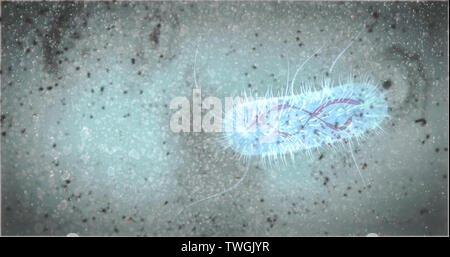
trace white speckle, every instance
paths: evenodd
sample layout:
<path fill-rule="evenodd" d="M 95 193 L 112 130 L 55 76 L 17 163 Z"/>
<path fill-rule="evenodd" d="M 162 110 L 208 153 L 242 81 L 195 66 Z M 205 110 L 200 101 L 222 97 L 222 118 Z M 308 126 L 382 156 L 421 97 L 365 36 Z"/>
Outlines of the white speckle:
<path fill-rule="evenodd" d="M 44 227 L 41 223 L 39 223 L 35 225 L 34 228 L 35 232 L 37 233 L 41 233 L 43 231 Z"/>
<path fill-rule="evenodd" d="M 85 139 L 89 137 L 90 135 L 89 129 L 87 127 L 83 127 L 81 131 L 82 140 L 83 139 Z"/>
<path fill-rule="evenodd" d="M 89 161 L 90 157 L 87 153 L 83 155 L 82 154 L 81 159 L 85 165 L 88 161 Z"/>
<path fill-rule="evenodd" d="M 132 158 L 138 160 L 140 159 L 140 155 L 139 152 L 134 149 L 133 149 L 129 152 L 128 156 Z"/>
<path fill-rule="evenodd" d="M 64 155 L 68 155 L 72 153 L 72 145 L 65 145 L 64 147 L 63 145 L 62 151 Z"/>
<path fill-rule="evenodd" d="M 68 171 L 64 170 L 61 172 L 61 178 L 64 180 L 66 180 L 70 178 L 70 173 Z"/>
<path fill-rule="evenodd" d="M 57 209 L 59 210 L 63 210 L 67 208 L 67 201 L 65 200 L 63 200 L 58 204 Z"/>

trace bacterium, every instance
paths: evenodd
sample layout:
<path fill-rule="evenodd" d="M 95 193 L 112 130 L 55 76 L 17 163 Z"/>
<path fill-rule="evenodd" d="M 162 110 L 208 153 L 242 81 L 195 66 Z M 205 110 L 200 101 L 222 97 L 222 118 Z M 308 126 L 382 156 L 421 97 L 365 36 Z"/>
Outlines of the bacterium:
<path fill-rule="evenodd" d="M 358 139 L 362 137 L 366 131 L 379 128 L 382 121 L 387 115 L 387 105 L 382 93 L 368 81 L 364 82 L 350 82 L 332 87 L 329 82 L 325 81 L 321 90 L 314 91 L 310 88 L 298 93 L 292 92 L 286 96 L 276 97 L 270 96 L 257 100 L 249 100 L 236 106 L 226 114 L 224 120 L 225 140 L 230 147 L 244 156 L 260 156 L 264 158 L 277 158 L 289 153 L 292 157 L 295 152 L 312 149 L 326 145 L 330 146 L 340 142 L 347 145 L 352 138 Z"/>

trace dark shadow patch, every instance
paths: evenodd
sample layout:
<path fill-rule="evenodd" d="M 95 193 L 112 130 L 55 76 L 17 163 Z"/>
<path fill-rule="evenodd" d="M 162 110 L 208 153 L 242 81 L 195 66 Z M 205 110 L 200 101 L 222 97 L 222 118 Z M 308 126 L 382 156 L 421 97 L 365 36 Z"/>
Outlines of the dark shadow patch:
<path fill-rule="evenodd" d="M 387 59 L 401 63 L 407 67 L 407 72 L 406 77 L 408 78 L 406 82 L 408 85 L 407 95 L 406 95 L 405 99 L 396 110 L 396 115 L 403 115 L 403 111 L 410 108 L 420 108 L 424 114 L 425 108 L 428 101 L 429 94 L 428 93 L 431 84 L 430 80 L 426 77 L 424 65 L 422 59 L 419 54 L 409 52 L 404 48 L 401 45 L 395 44 L 389 48 L 385 51 L 385 55 L 389 57 Z"/>
<path fill-rule="evenodd" d="M 150 35 L 151 47 L 154 49 L 158 48 L 160 39 L 161 30 L 161 23 L 158 23 L 153 29 L 152 33 Z"/>
<path fill-rule="evenodd" d="M 422 208 L 420 211 L 420 215 L 424 215 L 429 213 L 429 210 L 426 208 Z"/>
<path fill-rule="evenodd" d="M 62 54 L 64 50 L 69 48 L 63 47 L 62 44 L 63 38 L 66 33 L 70 33 L 70 38 L 76 40 L 81 38 L 81 31 L 72 31 L 77 25 L 74 21 L 75 17 L 79 16 L 84 9 L 84 3 L 70 3 L 62 3 L 56 8 L 55 13 L 59 15 L 55 17 L 49 32 L 43 35 L 43 55 L 45 64 L 45 68 L 47 72 L 52 73 L 58 73 L 58 56 Z"/>

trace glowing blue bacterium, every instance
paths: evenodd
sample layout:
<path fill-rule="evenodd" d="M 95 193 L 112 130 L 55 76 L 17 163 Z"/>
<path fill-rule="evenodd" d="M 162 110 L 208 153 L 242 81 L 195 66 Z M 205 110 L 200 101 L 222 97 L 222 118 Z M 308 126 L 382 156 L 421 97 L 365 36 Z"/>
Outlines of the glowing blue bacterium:
<path fill-rule="evenodd" d="M 329 82 L 324 82 L 323 89 L 315 91 L 309 88 L 298 94 L 293 92 L 287 96 L 275 97 L 271 96 L 256 100 L 249 100 L 237 105 L 226 113 L 223 124 L 225 132 L 225 139 L 228 145 L 243 156 L 247 157 L 259 155 L 264 158 L 274 157 L 288 153 L 292 154 L 299 151 L 312 149 L 325 145 L 333 146 L 337 141 L 346 144 L 353 138 L 359 139 L 365 132 L 376 128 L 380 128 L 380 124 L 387 115 L 387 105 L 383 95 L 377 88 L 368 82 L 349 82 L 339 86 L 331 87 Z"/>

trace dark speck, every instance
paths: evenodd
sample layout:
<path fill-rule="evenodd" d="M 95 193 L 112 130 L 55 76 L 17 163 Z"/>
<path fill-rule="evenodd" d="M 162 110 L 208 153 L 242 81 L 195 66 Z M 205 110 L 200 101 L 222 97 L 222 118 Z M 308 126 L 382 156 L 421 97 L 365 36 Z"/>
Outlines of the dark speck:
<path fill-rule="evenodd" d="M 153 30 L 151 34 L 150 35 L 150 40 L 152 44 L 152 48 L 157 48 L 159 44 L 160 30 L 161 24 L 158 24 Z"/>
<path fill-rule="evenodd" d="M 327 177 L 325 177 L 323 184 L 325 187 L 329 181 L 329 178 Z"/>
<path fill-rule="evenodd" d="M 423 118 L 415 120 L 415 123 L 421 123 L 422 126 L 425 126 L 427 123 L 425 119 Z"/>
<path fill-rule="evenodd" d="M 131 60 L 132 65 L 133 64 L 135 64 L 135 59 L 133 57 Z"/>
<path fill-rule="evenodd" d="M 375 11 L 375 12 L 372 13 L 372 15 L 375 19 L 379 18 L 380 14 L 381 13 L 379 13 Z"/>
<path fill-rule="evenodd" d="M 382 85 L 384 89 L 389 89 L 392 85 L 392 84 L 391 80 L 388 80 L 384 81 Z"/>
<path fill-rule="evenodd" d="M 429 210 L 425 208 L 422 208 L 420 211 L 420 215 L 428 214 L 429 212 Z"/>
<path fill-rule="evenodd" d="M 74 39 L 79 39 L 80 37 L 80 33 L 78 32 L 74 32 L 72 36 Z"/>

